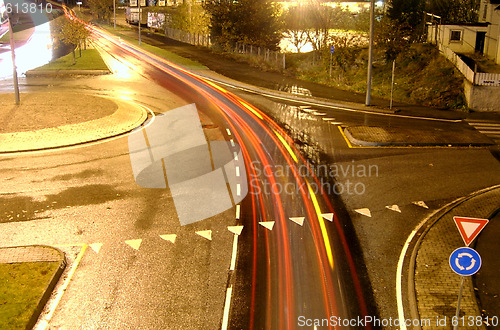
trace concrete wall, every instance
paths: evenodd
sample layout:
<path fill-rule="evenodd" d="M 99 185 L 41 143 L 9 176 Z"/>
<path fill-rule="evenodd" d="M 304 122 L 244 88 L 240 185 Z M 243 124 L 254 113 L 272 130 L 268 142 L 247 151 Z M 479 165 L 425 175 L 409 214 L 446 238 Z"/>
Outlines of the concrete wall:
<path fill-rule="evenodd" d="M 493 111 L 500 112 L 500 87 L 486 86 L 473 86 L 473 84 L 466 80 L 464 80 L 464 91 L 467 102 L 470 109 L 477 111 Z"/>

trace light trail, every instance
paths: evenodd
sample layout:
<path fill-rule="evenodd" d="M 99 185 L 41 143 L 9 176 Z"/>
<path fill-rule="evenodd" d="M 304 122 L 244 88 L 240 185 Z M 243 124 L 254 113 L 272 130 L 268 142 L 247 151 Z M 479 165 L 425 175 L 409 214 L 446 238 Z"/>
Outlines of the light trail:
<path fill-rule="evenodd" d="M 366 316 L 366 308 L 355 266 L 340 222 L 325 192 L 321 191 L 318 196 L 312 190 L 310 184 L 315 183 L 320 187 L 319 180 L 294 145 L 290 136 L 269 117 L 260 110 L 213 83 L 167 61 L 126 42 L 118 42 L 99 28 L 92 28 L 99 38 L 95 41 L 102 45 L 105 40 L 131 55 L 167 74 L 195 91 L 216 108 L 226 122 L 235 139 L 241 148 L 245 164 L 250 165 L 253 160 L 258 160 L 267 174 L 259 182 L 261 189 L 266 179 L 272 187 L 278 185 L 278 177 L 270 170 L 280 158 L 292 169 L 293 177 L 289 178 L 299 187 L 300 202 L 305 209 L 314 240 L 316 260 L 321 276 L 313 280 L 321 283 L 322 313 L 327 316 L 334 315 L 347 307 L 338 308 L 335 296 L 342 294 L 341 290 L 336 290 L 333 277 L 336 270 L 330 235 L 331 228 L 336 228 L 336 235 L 339 239 L 350 270 L 359 308 L 362 314 Z M 277 238 L 266 230 L 264 234 L 264 245 L 267 267 L 266 280 L 267 292 L 265 325 L 271 327 L 276 324 L 283 329 L 293 329 L 296 325 L 295 305 L 300 305 L 302 301 L 295 301 L 296 292 L 294 288 L 294 271 L 290 232 L 285 211 L 284 201 L 278 192 L 266 196 L 256 191 L 252 183 L 250 189 L 252 223 L 254 227 L 253 234 L 251 303 L 249 321 L 250 328 L 256 327 L 257 286 L 257 275 L 260 269 L 258 252 L 259 240 L 257 231 L 259 221 L 276 220 Z M 273 319 L 273 286 L 274 280 L 278 281 L 277 295 L 279 320 Z M 326 211 L 334 213 L 335 227 L 327 227 L 320 214 Z M 299 173 L 298 165 L 308 167 L 312 177 L 306 178 Z M 249 179 L 258 177 L 256 169 L 252 166 L 246 166 Z M 278 151 L 278 159 L 271 158 L 271 151 Z M 272 146 L 273 150 L 268 149 L 263 143 L 264 139 Z M 277 279 L 272 277 L 273 268 L 277 273 Z M 269 209 L 273 209 L 272 214 L 267 213 Z M 271 254 L 274 248 L 277 255 Z M 336 255 L 343 255 L 339 250 Z"/>

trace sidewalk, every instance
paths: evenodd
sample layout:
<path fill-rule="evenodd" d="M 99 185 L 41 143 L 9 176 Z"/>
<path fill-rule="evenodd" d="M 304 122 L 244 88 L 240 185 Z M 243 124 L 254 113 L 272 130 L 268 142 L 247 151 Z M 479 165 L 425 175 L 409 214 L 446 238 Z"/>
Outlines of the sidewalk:
<path fill-rule="evenodd" d="M 433 320 L 447 318 L 447 328 L 450 328 L 452 318 L 455 314 L 461 277 L 452 271 L 449 265 L 449 256 L 456 248 L 463 247 L 464 243 L 453 220 L 453 216 L 460 216 L 478 218 L 491 218 L 500 207 L 500 186 L 495 188 L 479 192 L 458 201 L 446 209 L 429 219 L 428 224 L 423 230 L 414 250 L 412 258 L 414 269 L 410 263 L 410 279 L 414 274 L 414 298 L 409 291 L 412 314 L 412 319 L 428 319 Z M 478 251 L 483 260 L 482 267 L 476 275 L 465 278 L 460 311 L 460 317 L 464 316 L 466 321 L 474 320 L 473 324 L 464 324 L 468 326 L 459 326 L 460 329 L 486 329 L 476 324 L 477 317 L 481 317 L 484 325 L 487 317 L 498 317 L 500 313 L 500 307 L 498 295 L 500 291 L 500 284 L 497 280 L 498 274 L 498 269 L 494 269 L 498 255 L 498 232 L 500 228 L 496 222 L 500 220 L 496 216 L 483 230 L 471 247 Z M 483 240 L 487 237 L 494 238 L 495 248 L 484 248 Z M 436 329 L 434 322 L 433 327 L 421 327 L 425 329 Z M 486 296 L 493 296 L 496 292 L 496 300 Z M 480 281 L 481 290 L 476 289 Z M 484 310 L 486 315 L 480 314 Z"/>
<path fill-rule="evenodd" d="M 3 110 L 0 114 L 0 153 L 38 150 L 82 144 L 107 138 L 125 133 L 141 125 L 147 118 L 147 112 L 141 107 L 132 103 L 119 100 L 89 95 L 83 96 L 76 94 L 50 92 L 52 93 L 27 93 L 21 94 L 21 105 L 15 105 L 13 94 L 0 94 L 0 104 Z"/>

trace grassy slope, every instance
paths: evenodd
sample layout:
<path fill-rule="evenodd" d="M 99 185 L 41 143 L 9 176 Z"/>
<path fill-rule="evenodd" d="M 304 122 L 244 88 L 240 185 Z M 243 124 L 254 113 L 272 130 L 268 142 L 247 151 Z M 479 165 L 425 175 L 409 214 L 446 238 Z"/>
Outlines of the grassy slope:
<path fill-rule="evenodd" d="M 57 270 L 59 266 L 59 262 L 34 262 L 28 263 L 0 264 L 0 294 L 0 329 L 25 329 L 38 303 L 53 275 Z"/>
<path fill-rule="evenodd" d="M 79 50 L 76 51 L 76 63 L 77 64 L 73 65 L 73 57 L 72 53 L 68 54 L 45 65 L 34 70 L 36 71 L 39 70 L 109 70 L 96 49 L 88 49 L 86 50 L 82 50 L 82 55 L 83 56 L 79 57 Z"/>
<path fill-rule="evenodd" d="M 444 58 L 435 47 L 427 44 L 415 44 L 405 52 L 399 55 L 396 60 L 394 100 L 443 108 L 466 109 L 463 91 L 463 78 L 453 65 Z M 361 92 L 366 92 L 367 58 L 367 50 L 357 50 L 354 61 L 343 70 L 336 64 L 333 68 L 332 79 L 329 78 L 328 70 L 329 66 L 328 61 L 317 61 L 313 66 L 310 57 L 305 54 L 299 54 L 297 59 L 292 60 L 293 66 L 290 70 L 299 78 L 338 87 L 343 89 Z M 386 63 L 381 52 L 376 52 L 375 55 L 372 86 L 372 94 L 386 98 L 390 98 L 391 86 L 392 63 Z"/>

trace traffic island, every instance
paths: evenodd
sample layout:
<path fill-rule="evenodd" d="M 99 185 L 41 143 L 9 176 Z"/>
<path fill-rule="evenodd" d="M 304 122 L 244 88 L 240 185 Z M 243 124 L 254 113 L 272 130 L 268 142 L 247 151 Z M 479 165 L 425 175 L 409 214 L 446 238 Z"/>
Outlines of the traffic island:
<path fill-rule="evenodd" d="M 351 126 L 342 128 L 343 133 L 352 145 L 368 147 L 400 146 L 404 147 L 419 146 L 423 147 L 428 146 L 443 146 L 458 147 L 481 146 L 487 146 L 496 144 L 491 139 L 484 135 L 473 129 L 449 130 L 426 128 L 406 128 L 390 127 L 368 126 L 361 125 L 359 126 Z"/>
<path fill-rule="evenodd" d="M 457 324 L 460 329 L 485 329 L 485 325 L 494 322 L 498 325 L 498 315 L 486 315 L 482 314 L 483 307 L 480 301 L 484 299 L 484 294 L 478 293 L 474 279 L 473 273 L 457 275 L 457 271 L 449 261 L 453 259 L 454 251 L 466 245 L 462 239 L 464 228 L 464 224 L 460 230 L 457 220 L 478 220 L 472 218 L 489 219 L 499 209 L 500 185 L 478 192 L 456 201 L 433 214 L 418 231 L 415 236 L 417 239 L 412 252 L 409 265 L 409 302 L 411 319 L 422 320 L 426 322 L 422 329 L 449 328 Z M 484 264 L 473 263 L 476 267 L 480 267 L 484 270 L 496 272 L 495 263 L 482 263 Z M 459 316 L 456 315 L 459 294 L 461 285 L 462 289 Z M 480 236 L 471 245 L 472 249 L 481 241 L 484 237 Z M 492 237 L 498 237 L 498 232 L 494 232 Z M 460 268 L 466 271 L 470 268 L 464 267 Z M 490 287 L 491 292 L 497 288 Z"/>
<path fill-rule="evenodd" d="M 62 274 L 66 265 L 64 254 L 60 250 L 47 246 L 35 245 L 37 246 L 27 246 L 0 248 L 0 297 L 0 329 L 31 329 L 36 323 L 55 286 Z"/>
<path fill-rule="evenodd" d="M 0 115 L 0 121 L 2 125 L 0 129 L 0 153 L 39 150 L 77 145 L 116 136 L 130 131 L 139 126 L 147 119 L 147 113 L 145 109 L 133 103 L 121 100 L 101 97 L 86 94 L 83 98 L 81 94 L 63 92 L 65 93 L 46 92 L 48 93 L 21 93 L 21 105 L 15 105 L 13 94 L 0 94 L 0 104 L 3 111 Z"/>

